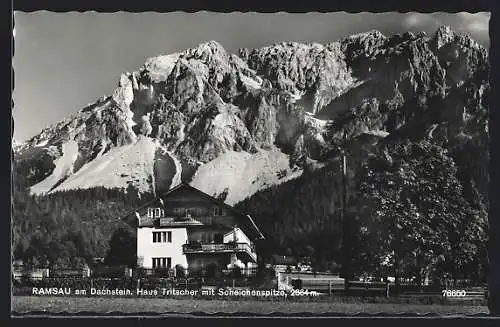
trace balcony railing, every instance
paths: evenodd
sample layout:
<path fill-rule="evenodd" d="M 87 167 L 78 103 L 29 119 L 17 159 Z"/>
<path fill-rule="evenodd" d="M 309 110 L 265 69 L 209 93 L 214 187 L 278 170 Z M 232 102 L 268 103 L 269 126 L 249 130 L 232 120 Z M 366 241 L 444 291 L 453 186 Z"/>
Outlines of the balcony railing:
<path fill-rule="evenodd" d="M 257 257 L 254 246 L 252 246 L 247 243 L 234 243 L 212 244 L 208 244 L 191 243 L 183 245 L 183 251 L 185 254 L 194 253 L 209 253 L 240 252 L 244 252 L 248 254 L 255 261 Z"/>

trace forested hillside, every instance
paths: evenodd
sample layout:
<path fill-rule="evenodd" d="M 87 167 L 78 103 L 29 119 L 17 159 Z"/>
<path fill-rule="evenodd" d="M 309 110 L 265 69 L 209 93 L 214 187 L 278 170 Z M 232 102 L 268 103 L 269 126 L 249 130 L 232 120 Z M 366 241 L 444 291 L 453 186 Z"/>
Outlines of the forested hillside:
<path fill-rule="evenodd" d="M 455 163 L 446 150 L 425 140 L 413 142 L 405 138 L 385 140 L 363 160 L 353 157 L 348 163 L 347 186 L 346 225 L 342 224 L 340 213 L 342 197 L 342 175 L 337 162 L 294 180 L 258 193 L 237 205 L 238 209 L 251 213 L 268 238 L 262 246 L 262 252 L 268 255 L 274 252 L 299 256 L 312 256 L 312 266 L 320 270 L 338 266 L 349 267 L 350 275 L 373 274 L 412 277 L 422 281 L 424 277 L 434 274 L 441 278 L 446 272 L 452 277 L 467 277 L 477 280 L 484 278 L 484 270 L 487 265 L 486 241 L 487 237 L 487 210 L 477 188 L 464 187 Z"/>
<path fill-rule="evenodd" d="M 137 193 L 130 189 L 126 193 L 121 190 L 111 190 L 103 188 L 95 188 L 87 190 L 75 190 L 56 193 L 46 196 L 37 196 L 31 195 L 22 187 L 23 181 L 21 175 L 14 175 L 15 189 L 13 195 L 12 243 L 14 259 L 21 259 L 29 266 L 45 266 L 65 268 L 77 267 L 90 260 L 94 257 L 106 257 L 109 249 L 109 242 L 114 232 L 119 229 L 125 229 L 130 231 L 132 236 L 136 231 L 120 219 L 148 198 L 146 197 L 138 198 Z"/>

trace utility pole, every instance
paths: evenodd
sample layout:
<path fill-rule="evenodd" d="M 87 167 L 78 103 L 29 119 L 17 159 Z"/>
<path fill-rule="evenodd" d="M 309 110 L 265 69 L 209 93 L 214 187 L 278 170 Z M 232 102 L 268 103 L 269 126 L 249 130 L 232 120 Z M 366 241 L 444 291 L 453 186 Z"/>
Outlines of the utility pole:
<path fill-rule="evenodd" d="M 343 259 L 342 266 L 344 281 L 344 288 L 347 294 L 349 290 L 350 266 L 350 254 L 348 238 L 348 224 L 346 216 L 347 198 L 347 169 L 346 154 L 343 146 L 340 151 L 341 155 L 342 181 L 341 213 L 342 233 L 342 243 Z M 344 132 L 344 143 L 345 145 L 346 136 Z"/>

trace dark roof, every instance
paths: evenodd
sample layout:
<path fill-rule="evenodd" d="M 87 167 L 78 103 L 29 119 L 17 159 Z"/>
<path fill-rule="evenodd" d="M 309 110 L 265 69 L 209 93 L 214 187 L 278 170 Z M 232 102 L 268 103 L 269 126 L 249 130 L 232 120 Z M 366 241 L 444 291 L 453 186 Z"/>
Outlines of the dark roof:
<path fill-rule="evenodd" d="M 253 220 L 250 215 L 241 212 L 237 210 L 233 207 L 194 187 L 184 182 L 183 182 L 165 192 L 157 196 L 152 200 L 137 208 L 135 210 L 123 217 L 123 220 L 130 221 L 130 216 L 134 214 L 134 222 L 135 220 L 135 212 L 144 208 L 155 202 L 160 198 L 163 198 L 181 189 L 188 189 L 195 192 L 216 204 L 234 213 L 236 216 L 248 220 L 253 229 L 256 235 L 256 239 L 263 239 L 265 238 Z M 141 227 L 143 224 L 141 222 Z"/>

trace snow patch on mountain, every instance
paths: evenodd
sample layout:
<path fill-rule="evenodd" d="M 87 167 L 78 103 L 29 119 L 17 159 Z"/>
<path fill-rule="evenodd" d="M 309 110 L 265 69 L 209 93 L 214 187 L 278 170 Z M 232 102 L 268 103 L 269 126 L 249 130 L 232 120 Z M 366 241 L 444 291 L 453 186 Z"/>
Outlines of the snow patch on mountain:
<path fill-rule="evenodd" d="M 152 81 L 157 82 L 161 82 L 166 80 L 171 73 L 176 63 L 180 56 L 180 53 L 173 53 L 175 54 L 163 55 L 159 56 L 148 59 L 144 65 L 145 70 L 147 70 Z"/>
<path fill-rule="evenodd" d="M 306 112 L 305 116 L 305 120 L 308 125 L 317 129 L 325 129 L 328 125 L 329 124 L 330 124 L 334 121 L 330 120 L 320 119 L 313 116 L 311 113 L 307 112 Z"/>
<path fill-rule="evenodd" d="M 252 154 L 245 152 L 228 151 L 217 158 L 201 166 L 197 171 L 192 180 L 191 185 L 211 195 L 219 195 L 227 189 L 228 193 L 225 202 L 232 205 L 239 202 L 252 195 L 258 191 L 300 176 L 302 173 L 302 170 L 291 170 L 288 156 L 277 149 L 274 148 L 270 150 L 260 150 L 256 153 Z"/>
<path fill-rule="evenodd" d="M 388 132 L 381 130 L 369 130 L 364 133 L 365 134 L 376 136 L 383 138 L 387 137 L 389 134 Z"/>
<path fill-rule="evenodd" d="M 127 188 L 130 183 L 141 192 L 146 192 L 151 190 L 153 174 L 153 166 L 155 151 L 157 147 L 156 143 L 151 139 L 146 137 L 140 136 L 135 143 L 113 148 L 103 155 L 98 157 L 85 165 L 76 173 L 68 178 L 51 192 L 75 189 L 86 189 L 94 187 L 121 188 Z"/>
<path fill-rule="evenodd" d="M 49 176 L 42 181 L 35 185 L 30 188 L 30 194 L 43 194 L 48 193 L 62 180 L 68 176 L 73 172 L 73 166 L 79 154 L 78 149 L 78 144 L 75 140 L 71 140 L 62 144 L 62 156 L 58 158 L 54 161 L 55 168 Z"/>
<path fill-rule="evenodd" d="M 297 91 L 293 93 L 289 93 L 290 97 L 289 99 L 291 103 L 295 103 L 300 100 L 301 100 L 305 93 L 306 92 L 301 92 Z"/>
<path fill-rule="evenodd" d="M 37 147 L 42 147 L 46 145 L 47 145 L 48 141 L 49 140 L 44 140 L 40 142 L 35 145 Z"/>
<path fill-rule="evenodd" d="M 255 80 L 244 75 L 240 75 L 240 79 L 245 86 L 255 89 L 261 89 L 262 84 L 262 80 L 261 79 L 257 80 Z"/>
<path fill-rule="evenodd" d="M 181 183 L 182 181 L 181 177 L 182 175 L 182 166 L 180 161 L 173 155 L 169 152 L 167 152 L 167 153 L 173 161 L 175 165 L 175 175 L 173 176 L 170 188 L 172 188 Z"/>

